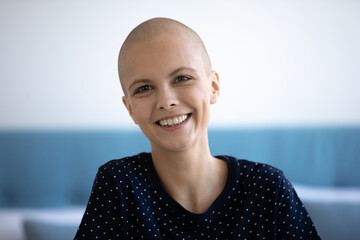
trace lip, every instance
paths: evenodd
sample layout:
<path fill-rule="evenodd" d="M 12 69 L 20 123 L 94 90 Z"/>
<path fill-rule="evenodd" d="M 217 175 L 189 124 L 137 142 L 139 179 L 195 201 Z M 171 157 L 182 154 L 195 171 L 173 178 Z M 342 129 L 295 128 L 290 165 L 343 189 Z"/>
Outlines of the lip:
<path fill-rule="evenodd" d="M 162 129 L 169 131 L 173 131 L 181 128 L 187 124 L 192 115 L 191 113 L 184 113 L 186 114 L 182 114 L 172 115 L 162 118 L 155 122 L 156 125 Z M 186 120 L 179 124 L 172 126 L 161 126 L 159 122 L 162 120 L 172 119 L 173 118 L 178 117 L 183 115 L 187 115 L 188 116 Z"/>

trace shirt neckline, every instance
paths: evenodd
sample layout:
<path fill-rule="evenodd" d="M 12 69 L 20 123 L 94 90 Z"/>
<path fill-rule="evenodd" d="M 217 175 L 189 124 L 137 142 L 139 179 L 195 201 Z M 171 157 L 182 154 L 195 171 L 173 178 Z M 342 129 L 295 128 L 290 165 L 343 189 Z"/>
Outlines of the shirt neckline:
<path fill-rule="evenodd" d="M 151 153 L 147 153 L 145 156 L 149 163 L 149 171 L 147 171 L 148 177 L 150 183 L 159 193 L 164 198 L 166 198 L 162 200 L 167 203 L 172 210 L 178 214 L 196 219 L 203 220 L 211 222 L 212 215 L 220 215 L 223 207 L 226 202 L 228 194 L 233 184 L 232 179 L 235 171 L 235 167 L 231 165 L 233 165 L 233 161 L 227 156 L 221 155 L 215 156 L 216 158 L 227 161 L 228 173 L 226 183 L 223 189 L 218 197 L 214 201 L 207 210 L 203 213 L 194 213 L 186 209 L 179 203 L 169 195 L 163 187 L 159 178 L 155 170 L 152 159 Z"/>

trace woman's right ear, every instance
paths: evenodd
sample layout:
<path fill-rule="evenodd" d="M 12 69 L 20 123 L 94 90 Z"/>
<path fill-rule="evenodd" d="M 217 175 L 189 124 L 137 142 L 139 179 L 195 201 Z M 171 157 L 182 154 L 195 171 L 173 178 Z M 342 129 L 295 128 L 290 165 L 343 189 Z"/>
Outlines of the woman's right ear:
<path fill-rule="evenodd" d="M 133 111 L 131 105 L 128 100 L 126 96 L 123 96 L 122 99 L 123 103 L 125 106 L 130 116 L 134 122 L 136 125 L 137 123 L 137 122 L 134 117 L 133 115 Z"/>

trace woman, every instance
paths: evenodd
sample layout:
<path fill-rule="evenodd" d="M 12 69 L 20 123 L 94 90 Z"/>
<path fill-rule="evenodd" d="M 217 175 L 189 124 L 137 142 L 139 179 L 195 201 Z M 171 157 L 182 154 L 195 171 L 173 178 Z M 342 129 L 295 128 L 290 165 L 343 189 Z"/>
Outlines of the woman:
<path fill-rule="evenodd" d="M 210 60 L 200 37 L 191 29 L 175 20 L 163 18 L 155 18 L 142 23 L 133 30 L 122 45 L 119 56 L 119 77 L 124 94 L 123 101 L 132 119 L 150 141 L 152 153 L 141 153 L 137 155 L 117 160 L 113 160 L 100 167 L 94 183 L 89 202 L 75 239 L 275 239 L 320 239 L 310 218 L 292 186 L 281 171 L 268 165 L 256 163 L 227 156 L 212 156 L 209 149 L 207 129 L 210 115 L 210 105 L 217 102 L 220 90 L 218 74 L 212 70 Z"/>

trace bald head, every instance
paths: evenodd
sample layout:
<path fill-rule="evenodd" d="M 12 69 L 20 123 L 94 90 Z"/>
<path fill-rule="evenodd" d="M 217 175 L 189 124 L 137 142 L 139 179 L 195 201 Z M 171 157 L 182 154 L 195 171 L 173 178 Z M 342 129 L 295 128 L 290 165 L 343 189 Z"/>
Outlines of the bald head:
<path fill-rule="evenodd" d="M 201 39 L 197 33 L 193 30 L 185 25 L 175 20 L 167 18 L 153 18 L 142 23 L 132 30 L 125 40 L 120 50 L 118 61 L 118 68 L 120 81 L 124 91 L 124 88 L 122 80 L 126 72 L 127 64 L 127 56 L 131 54 L 131 48 L 137 44 L 149 41 L 155 38 L 160 38 L 166 36 L 170 36 L 179 37 L 185 40 L 190 42 L 198 48 L 200 54 L 206 71 L 211 71 L 211 63 L 208 54 L 204 45 Z"/>

